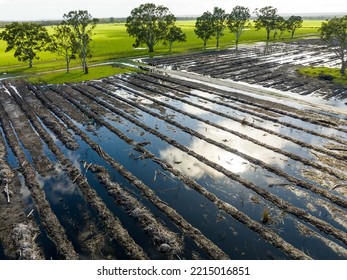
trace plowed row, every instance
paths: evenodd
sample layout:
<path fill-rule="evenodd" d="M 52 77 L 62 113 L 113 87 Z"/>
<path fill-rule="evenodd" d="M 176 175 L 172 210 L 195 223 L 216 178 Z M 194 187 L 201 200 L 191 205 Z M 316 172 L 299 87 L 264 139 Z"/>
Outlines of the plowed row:
<path fill-rule="evenodd" d="M 215 86 L 154 73 L 138 73 L 129 75 L 121 75 L 87 83 L 55 86 L 34 86 L 23 81 L 3 82 L 0 91 L 0 109 L 1 131 L 0 143 L 1 189 L 9 188 L 9 203 L 5 191 L 1 194 L 0 240 L 3 250 L 0 254 L 2 258 L 43 259 L 245 259 L 347 259 L 347 206 L 346 191 L 347 125 L 346 116 L 304 107 L 285 105 L 275 100 L 270 101 Z"/>

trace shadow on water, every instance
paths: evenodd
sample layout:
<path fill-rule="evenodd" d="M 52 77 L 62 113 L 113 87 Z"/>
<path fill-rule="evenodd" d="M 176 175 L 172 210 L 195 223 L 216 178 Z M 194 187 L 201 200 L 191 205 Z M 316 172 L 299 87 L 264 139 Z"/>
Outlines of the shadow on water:
<path fill-rule="evenodd" d="M 0 242 L 0 260 L 7 260 L 8 259 L 5 254 L 4 251 L 2 244 Z"/>

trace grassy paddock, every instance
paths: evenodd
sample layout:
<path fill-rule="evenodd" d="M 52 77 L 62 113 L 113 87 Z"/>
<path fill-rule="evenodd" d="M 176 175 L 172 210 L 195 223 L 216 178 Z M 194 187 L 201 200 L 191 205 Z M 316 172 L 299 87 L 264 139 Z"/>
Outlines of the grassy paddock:
<path fill-rule="evenodd" d="M 131 72 L 138 71 L 134 68 L 124 67 L 115 67 L 112 65 L 104 65 L 100 66 L 95 66 L 90 68 L 89 74 L 84 74 L 81 69 L 72 69 L 69 74 L 64 71 L 58 71 L 51 73 L 46 73 L 34 74 L 27 78 L 28 81 L 35 84 L 63 84 L 68 82 L 72 83 L 104 78 L 110 76 L 118 74 Z"/>
<path fill-rule="evenodd" d="M 302 67 L 298 69 L 298 73 L 302 75 L 317 78 L 323 74 L 324 75 L 328 75 L 332 77 L 333 78 L 332 82 L 339 84 L 347 85 L 347 76 L 341 76 L 340 69 L 338 68 L 317 67 L 316 67 Z"/>
<path fill-rule="evenodd" d="M 144 45 L 143 48 L 133 48 L 134 38 L 128 36 L 125 25 L 120 23 L 113 24 L 99 24 L 94 31 L 92 46 L 93 56 L 88 64 L 96 64 L 101 62 L 112 61 L 132 57 L 140 57 L 149 55 L 147 50 Z M 28 75 L 33 75 L 43 72 L 56 70 L 65 68 L 65 63 L 63 58 L 49 52 L 43 52 L 38 54 L 40 59 L 34 61 L 33 68 L 28 68 L 28 63 L 20 62 L 13 56 L 13 51 L 5 53 L 6 46 L 6 42 L 0 40 L 0 77 L 6 73 L 5 76 Z M 172 51 L 168 52 L 168 46 L 160 43 L 155 46 L 155 51 L 153 55 L 164 55 L 201 50 L 203 46 L 203 42 L 194 34 L 195 21 L 178 21 L 177 24 L 186 34 L 188 40 L 184 43 L 174 43 Z M 304 27 L 299 29 L 295 35 L 295 39 L 319 34 L 318 29 L 323 21 L 304 21 Z M 254 28 L 250 28 L 242 35 L 240 43 L 245 44 L 264 41 L 266 37 L 265 30 L 256 31 Z M 220 47 L 225 48 L 234 47 L 235 36 L 225 29 L 224 35 L 220 40 Z M 216 39 L 211 39 L 206 46 L 210 49 L 215 48 L 216 43 Z M 284 41 L 290 40 L 290 34 L 287 32 L 282 35 Z M 67 81 L 74 79 L 73 74 L 69 75 L 63 75 Z M 71 62 L 71 67 L 76 67 L 80 65 L 78 60 Z M 100 68 L 92 68 L 89 72 L 98 71 Z M 49 26 L 48 31 L 52 34 L 53 28 Z"/>

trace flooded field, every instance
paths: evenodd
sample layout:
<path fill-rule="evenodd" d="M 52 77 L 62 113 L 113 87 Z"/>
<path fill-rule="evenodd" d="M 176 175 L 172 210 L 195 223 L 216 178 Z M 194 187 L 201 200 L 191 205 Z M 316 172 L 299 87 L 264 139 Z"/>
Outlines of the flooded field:
<path fill-rule="evenodd" d="M 146 59 L 148 63 L 155 66 L 166 67 L 172 69 L 197 73 L 211 77 L 221 79 L 231 80 L 259 86 L 302 95 L 303 96 L 316 96 L 328 98 L 334 97 L 341 98 L 347 98 L 347 86 L 335 85 L 325 80 L 320 80 L 299 76 L 296 72 L 296 66 L 329 67 L 341 67 L 341 61 L 337 57 L 335 53 L 328 49 L 320 43 L 316 44 L 315 40 L 303 40 L 303 41 L 288 43 L 278 43 L 265 46 L 262 44 L 249 46 L 241 51 L 232 50 L 210 51 L 203 53 L 199 53 L 163 58 Z"/>
<path fill-rule="evenodd" d="M 34 86 L 21 81 L 3 81 L 0 90 L 0 116 L 1 126 L 0 149 L 1 182 L 0 213 L 0 258 L 6 259 L 347 259 L 347 115 L 333 108 L 313 107 L 298 102 L 260 96 L 257 91 L 247 93 L 218 85 L 211 79 L 209 83 L 177 75 L 150 72 L 116 76 L 86 83 L 54 86 Z"/>

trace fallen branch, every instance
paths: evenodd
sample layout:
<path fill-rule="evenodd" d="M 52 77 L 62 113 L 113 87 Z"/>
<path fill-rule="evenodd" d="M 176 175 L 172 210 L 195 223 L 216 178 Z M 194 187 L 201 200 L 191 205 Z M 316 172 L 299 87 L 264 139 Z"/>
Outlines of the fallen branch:
<path fill-rule="evenodd" d="M 34 211 L 34 209 L 32 209 L 27 216 L 28 219 L 32 214 Z"/>
<path fill-rule="evenodd" d="M 82 174 L 80 173 L 78 173 L 78 174 L 75 178 L 72 183 L 76 183 L 75 182 L 80 175 Z"/>
<path fill-rule="evenodd" d="M 156 172 L 161 174 L 174 182 L 177 183 L 175 180 L 160 170 L 157 170 Z"/>
<path fill-rule="evenodd" d="M 83 176 L 86 176 L 88 169 L 91 167 L 92 163 L 88 164 L 90 165 L 87 165 L 85 172 L 85 175 Z"/>
<path fill-rule="evenodd" d="M 4 191 L 7 197 L 7 203 L 10 203 L 10 194 L 13 194 L 13 192 L 9 190 L 8 183 L 7 179 L 5 179 L 3 180 L 7 183 L 6 184 L 4 187 Z"/>

